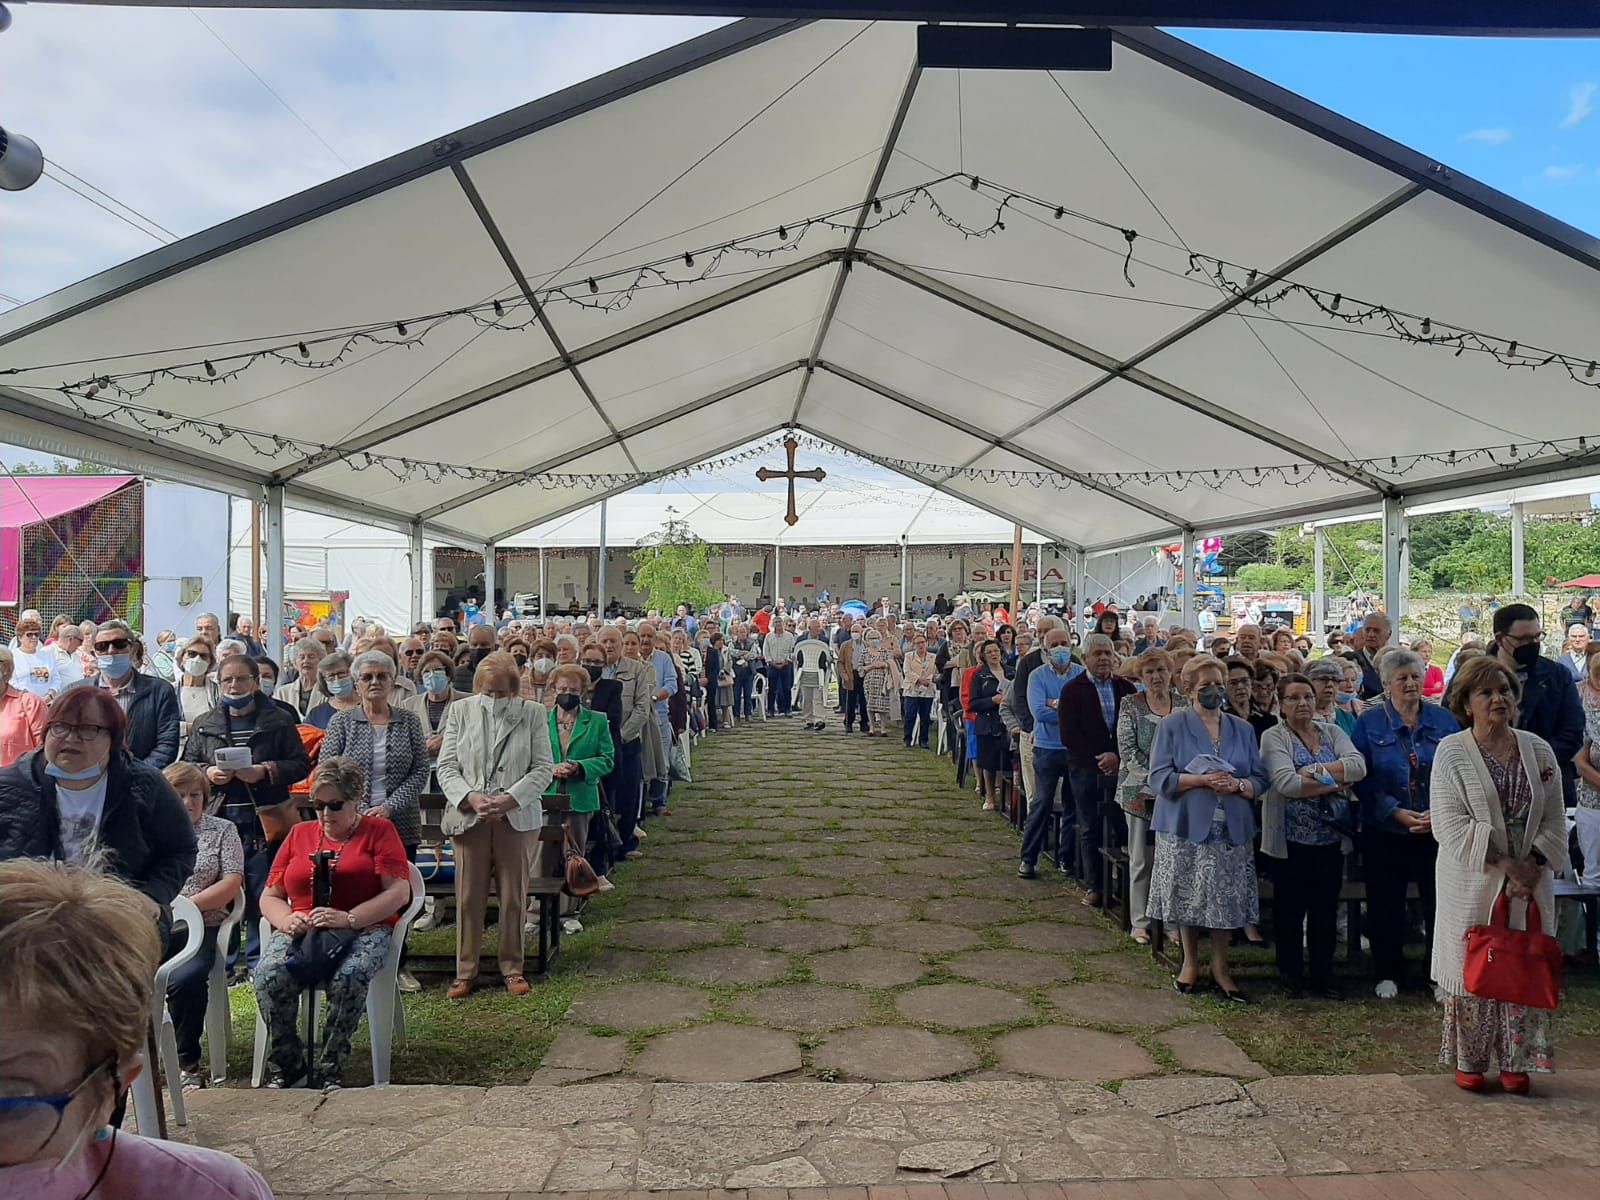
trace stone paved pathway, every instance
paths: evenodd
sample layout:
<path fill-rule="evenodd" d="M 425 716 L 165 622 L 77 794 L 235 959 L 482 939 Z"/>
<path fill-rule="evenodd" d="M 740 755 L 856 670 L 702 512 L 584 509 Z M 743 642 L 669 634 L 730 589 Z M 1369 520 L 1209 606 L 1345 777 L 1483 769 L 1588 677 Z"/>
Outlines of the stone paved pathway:
<path fill-rule="evenodd" d="M 733 1082 L 792 1078 L 844 1082 L 1033 1078 L 1096 1083 L 1194 1070 L 1252 1078 L 1266 1074 L 1209 1022 L 1215 1003 L 1180 999 L 1160 972 L 1052 870 L 1033 883 L 1015 878 L 1017 835 L 999 816 L 979 812 L 975 796 L 955 789 L 947 763 L 903 748 L 897 740 L 807 732 L 793 719 L 704 739 L 696 749 L 693 785 L 675 788 L 671 817 L 650 824 L 645 858 L 620 872 L 618 890 L 592 904 L 584 938 L 602 939 L 606 951 L 583 965 L 578 993 L 533 1083 L 572 1083 L 612 1076 L 684 1082 Z"/>
<path fill-rule="evenodd" d="M 1593 1197 L 1600 1158 L 1600 1071 L 1575 1071 L 1540 1080 L 1534 1097 L 1468 1096 L 1444 1076 L 1274 1077 L 1245 1085 L 1226 1077 L 1131 1078 L 1117 1090 L 1080 1082 L 654 1084 L 624 1079 L 560 1087 L 395 1087 L 334 1092 L 211 1090 L 192 1094 L 188 1136 L 234 1153 L 263 1172 L 279 1195 L 455 1195 L 671 1191 L 673 1200 L 746 1200 L 719 1190 L 710 1197 L 684 1196 L 682 1189 L 750 1190 L 747 1200 L 791 1200 L 781 1189 L 844 1188 L 815 1200 L 872 1200 L 864 1189 L 934 1183 L 959 1184 L 926 1200 L 1063 1200 L 1060 1192 L 1033 1185 L 1072 1180 L 1182 1180 L 1112 1195 L 1118 1200 L 1237 1196 L 1291 1200 L 1468 1200 Z M 1565 1190 L 1546 1192 L 1530 1187 L 1527 1173 L 1555 1170 Z M 1513 1173 L 1492 1190 L 1463 1184 L 1490 1169 Z M 1256 1191 L 1234 1192 L 1209 1181 L 1255 1176 Z M 749 1032 L 748 1026 L 702 1027 L 690 1032 L 716 1038 Z M 1443 1184 L 1429 1176 L 1373 1179 L 1378 1172 L 1451 1172 Z M 914 1200 L 898 1191 L 875 1193 L 879 1200 Z"/>

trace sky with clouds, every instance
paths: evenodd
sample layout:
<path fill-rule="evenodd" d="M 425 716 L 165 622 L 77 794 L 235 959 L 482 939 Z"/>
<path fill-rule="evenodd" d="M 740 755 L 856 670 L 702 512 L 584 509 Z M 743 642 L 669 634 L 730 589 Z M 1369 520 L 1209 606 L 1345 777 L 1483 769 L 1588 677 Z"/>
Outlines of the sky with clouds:
<path fill-rule="evenodd" d="M 306 11 L 199 10 L 26 5 L 13 8 L 14 26 L 0 38 L 0 120 L 37 140 L 66 183 L 89 195 L 101 187 L 170 233 L 183 236 L 712 28 L 718 21 L 686 18 Z M 1189 31 L 1183 37 L 1590 232 L 1600 233 L 1600 53 L 1593 41 Z M 25 192 L 0 194 L 0 309 L 47 293 L 154 247 L 168 236 L 137 230 L 48 178 Z M 884 483 L 884 473 L 853 460 L 858 478 Z"/>

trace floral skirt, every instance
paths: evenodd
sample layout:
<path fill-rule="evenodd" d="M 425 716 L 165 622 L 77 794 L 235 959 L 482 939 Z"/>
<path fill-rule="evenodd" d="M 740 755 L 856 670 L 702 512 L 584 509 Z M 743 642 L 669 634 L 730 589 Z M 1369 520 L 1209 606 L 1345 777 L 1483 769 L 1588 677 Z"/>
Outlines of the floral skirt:
<path fill-rule="evenodd" d="M 1226 830 L 1215 825 L 1208 840 L 1198 844 L 1171 834 L 1157 832 L 1149 889 L 1148 916 L 1168 924 L 1218 929 L 1237 929 L 1259 920 L 1259 890 L 1252 844 L 1235 845 L 1225 840 Z"/>
<path fill-rule="evenodd" d="M 1554 1071 L 1554 1045 L 1552 1035 L 1552 1012 L 1468 995 L 1446 995 L 1444 1003 L 1440 1064 L 1467 1073 L 1485 1073 L 1496 1060 L 1501 1071 L 1525 1074 L 1531 1072 L 1547 1073 Z"/>

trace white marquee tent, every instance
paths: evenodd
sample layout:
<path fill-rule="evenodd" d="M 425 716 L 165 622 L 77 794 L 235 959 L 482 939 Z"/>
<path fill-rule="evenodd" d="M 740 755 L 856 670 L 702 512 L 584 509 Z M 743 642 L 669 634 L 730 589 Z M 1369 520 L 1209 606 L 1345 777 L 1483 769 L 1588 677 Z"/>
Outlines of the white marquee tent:
<path fill-rule="evenodd" d="M 789 428 L 810 432 L 1085 553 L 1383 504 L 1391 585 L 1398 587 L 1403 503 L 1594 469 L 1600 451 L 1548 443 L 1590 434 L 1596 394 L 1579 369 L 1504 370 L 1491 354 L 1408 344 L 1346 317 L 1359 299 L 1519 343 L 1530 368 L 1549 350 L 1589 360 L 1600 318 L 1597 240 L 1167 35 L 1146 29 L 1115 30 L 1113 70 L 1102 73 L 923 69 L 912 24 L 746 20 L 178 242 L 0 316 L 1 403 L 9 440 L 261 494 L 280 515 L 284 501 L 459 544 L 495 544 L 637 483 Z M 563 487 L 367 465 L 370 455 L 585 479 Z M 302 338 L 376 327 L 406 347 L 359 341 L 330 369 L 304 369 L 330 351 L 294 352 Z M 1352 298 L 1341 315 L 1295 295 L 1261 308 L 1282 277 Z M 484 330 L 488 317 L 427 318 L 495 299 L 521 331 Z M 1238 264 L 1237 291 L 1191 271 L 1192 251 Z M 1450 448 L 1515 446 L 1495 459 L 1410 458 Z M 1238 469 L 1213 484 L 1156 475 L 1196 468 Z M 234 375 L 240 355 L 271 346 L 285 349 Z M 717 249 L 755 234 L 760 255 Z M 1060 472 L 1071 487 L 1004 473 Z M 90 377 L 124 377 L 88 398 Z M 275 440 L 313 436 L 327 452 Z"/>

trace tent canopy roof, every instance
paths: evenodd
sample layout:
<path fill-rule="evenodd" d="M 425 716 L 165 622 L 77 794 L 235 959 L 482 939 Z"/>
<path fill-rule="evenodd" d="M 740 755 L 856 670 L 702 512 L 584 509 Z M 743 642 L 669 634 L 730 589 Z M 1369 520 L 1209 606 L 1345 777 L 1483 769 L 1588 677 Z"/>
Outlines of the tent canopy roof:
<path fill-rule="evenodd" d="M 1192 264 L 1190 250 L 1366 301 L 1589 358 L 1600 316 L 1596 240 L 1158 31 L 1117 30 L 1110 73 L 922 70 L 911 24 L 745 20 L 161 249 L 0 317 L 0 411 L 40 445 L 68 428 L 105 460 L 254 487 L 284 484 L 288 502 L 470 543 L 501 539 L 781 429 L 803 429 L 1062 543 L 1095 550 L 1305 516 L 1538 475 L 1592 471 L 1600 454 L 1526 450 L 1517 463 L 1408 458 L 1452 448 L 1541 444 L 1585 435 L 1595 393 L 1561 370 L 1506 371 L 1490 356 L 1405 344 L 1292 296 L 1269 309 L 1238 301 Z M 181 381 L 159 373 L 73 405 L 56 389 L 88 379 L 293 343 L 299 332 L 361 329 L 402 320 L 427 336 L 410 346 L 358 341 L 328 370 L 267 358 L 234 377 Z M 363 455 L 583 477 L 558 487 L 386 470 Z M 425 316 L 493 300 L 522 306 L 503 331 L 462 316 L 429 323 Z M 779 228 L 805 233 L 791 249 L 775 231 L 748 253 L 715 248 Z M 1203 467 L 1243 470 L 1212 485 L 1159 474 Z M 1024 477 L 1043 470 L 1077 476 L 1069 490 Z M 274 437 L 333 446 L 311 455 Z M 638 266 L 666 263 L 635 290 Z M 996 206 L 1014 192 L 1040 205 Z"/>

